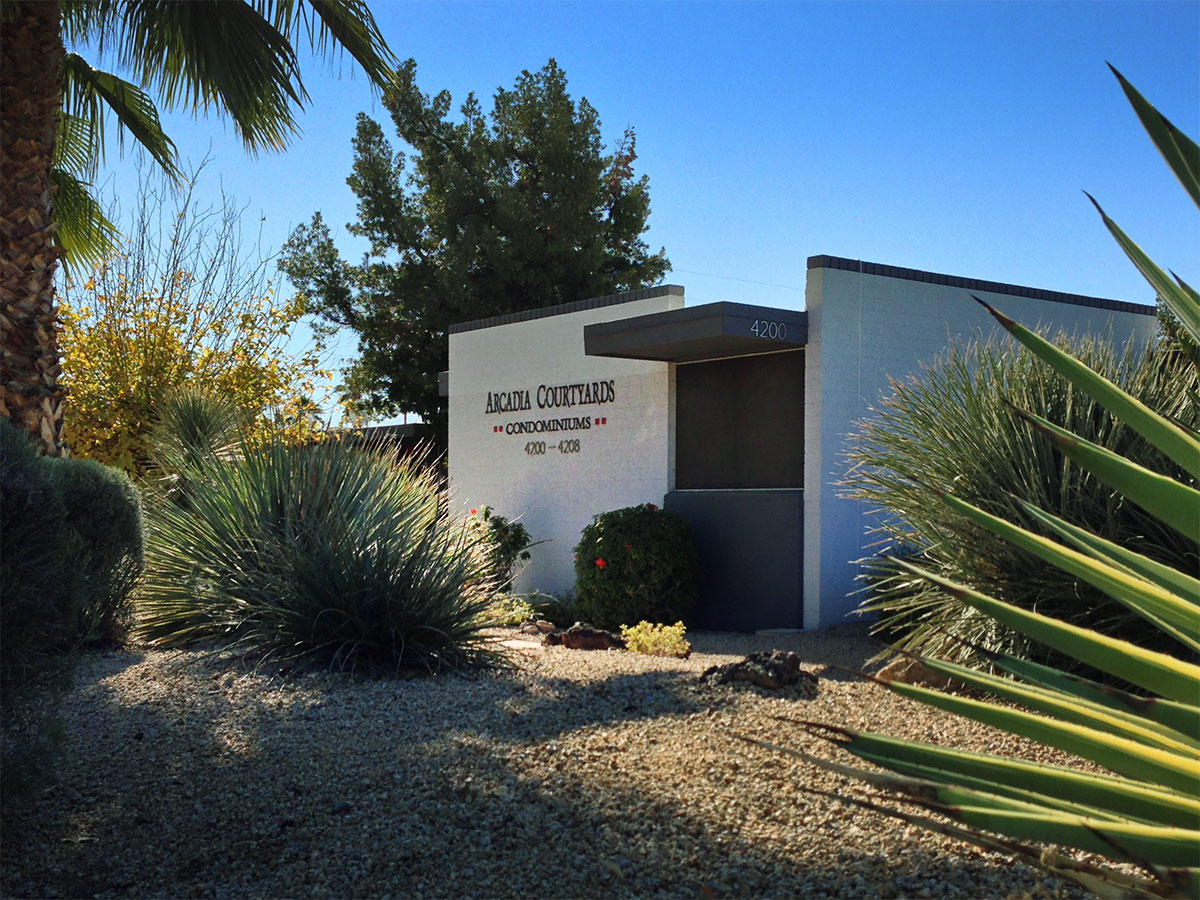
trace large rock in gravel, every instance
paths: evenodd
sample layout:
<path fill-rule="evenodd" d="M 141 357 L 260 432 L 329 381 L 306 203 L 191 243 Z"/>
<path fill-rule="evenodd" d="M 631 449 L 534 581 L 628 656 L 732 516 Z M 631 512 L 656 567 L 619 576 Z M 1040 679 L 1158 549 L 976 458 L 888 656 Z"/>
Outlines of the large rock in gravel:
<path fill-rule="evenodd" d="M 741 662 L 711 667 L 701 675 L 701 680 L 712 681 L 721 684 L 736 681 L 744 681 L 769 689 L 778 689 L 790 685 L 799 685 L 805 699 L 815 699 L 818 689 L 818 680 L 816 676 L 801 670 L 799 656 L 789 651 L 770 650 L 751 654 Z"/>
<path fill-rule="evenodd" d="M 610 632 L 595 628 L 585 623 L 577 622 L 561 633 L 548 633 L 545 638 L 545 643 L 552 645 L 560 645 L 570 649 L 594 650 L 625 649 L 625 643 L 620 637 Z"/>
<path fill-rule="evenodd" d="M 951 680 L 945 676 L 930 669 L 919 658 L 902 655 L 898 655 L 877 673 L 876 677 L 883 681 L 904 683 L 941 690 L 948 688 L 951 684 Z"/>

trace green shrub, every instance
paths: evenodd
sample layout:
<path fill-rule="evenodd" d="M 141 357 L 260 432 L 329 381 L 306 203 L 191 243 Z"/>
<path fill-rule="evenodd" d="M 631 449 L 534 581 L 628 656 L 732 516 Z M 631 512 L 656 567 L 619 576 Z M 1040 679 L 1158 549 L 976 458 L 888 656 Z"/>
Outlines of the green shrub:
<path fill-rule="evenodd" d="M 497 594 L 492 599 L 489 605 L 488 613 L 493 624 L 505 626 L 515 626 L 527 622 L 532 618 L 536 618 L 536 611 L 533 605 L 524 597 L 515 595 Z"/>
<path fill-rule="evenodd" d="M 64 504 L 67 524 L 78 536 L 87 560 L 80 611 L 81 636 L 113 641 L 122 637 L 129 623 L 132 589 L 143 567 L 144 553 L 143 519 L 140 493 L 124 471 L 92 461 L 65 459 L 47 460 L 51 485 Z"/>
<path fill-rule="evenodd" d="M 0 615 L 0 683 L 19 684 L 63 663 L 60 657 L 76 645 L 95 638 L 118 639 L 136 579 L 142 565 L 142 506 L 136 489 L 126 474 L 94 462 L 40 457 L 26 433 L 0 419 Z"/>
<path fill-rule="evenodd" d="M 0 417 L 0 700 L 0 801 L 40 788 L 53 781 L 61 729 L 54 710 L 70 682 L 76 647 L 96 637 L 117 638 L 142 559 L 142 519 L 138 495 L 126 474 L 97 463 L 41 457 L 28 433 Z"/>
<path fill-rule="evenodd" d="M 161 644 L 179 646 L 214 639 L 266 656 L 315 662 L 332 667 L 382 672 L 417 666 L 431 670 L 490 659 L 480 634 L 491 589 L 484 548 L 462 524 L 455 526 L 439 514 L 438 478 L 417 460 L 399 458 L 395 453 L 333 441 L 306 447 L 267 442 L 245 449 L 236 459 L 197 458 L 188 477 L 188 504 L 157 503 L 148 519 L 147 574 L 137 623 L 141 634 Z"/>
<path fill-rule="evenodd" d="M 78 631 L 79 603 L 84 572 L 78 563 L 83 541 L 66 526 L 67 510 L 50 482 L 48 461 L 39 455 L 28 433 L 0 417 L 0 613 L 0 686 L 7 688 L 23 684 L 56 665 L 61 655 L 70 648 Z"/>
<path fill-rule="evenodd" d="M 696 599 L 699 584 L 698 559 L 690 527 L 682 519 L 650 503 L 599 514 L 584 530 L 575 551 L 577 610 L 580 618 L 600 627 L 614 629 L 622 625 L 643 620 L 668 621 L 685 618 Z"/>
<path fill-rule="evenodd" d="M 1014 412 L 1014 406 L 1030 410 L 1101 446 L 1172 478 L 1183 472 L 1143 438 L 1108 415 L 1098 403 L 1024 350 L 999 342 L 955 344 L 917 376 L 893 385 L 894 391 L 851 436 L 849 456 L 854 465 L 846 483 L 848 496 L 867 500 L 882 510 L 879 531 L 895 545 L 892 551 L 924 569 L 1013 604 L 1169 652 L 1188 652 L 1148 622 L 1099 590 L 1040 560 L 948 508 L 929 487 L 949 491 L 984 510 L 1045 534 L 1016 496 L 1102 537 L 1184 571 L 1197 569 L 1196 544 L 1117 494 L 1094 475 L 1061 456 Z M 1062 658 L 893 563 L 875 573 L 866 609 L 880 612 L 878 630 L 902 636 L 897 645 L 911 651 L 962 661 L 974 660 L 975 647 L 1062 662 Z M 1168 344 L 1116 353 L 1107 342 L 1094 339 L 1070 340 L 1060 337 L 1054 342 L 1150 406 L 1194 429 L 1199 416 L 1187 393 L 1200 387 L 1195 369 Z"/>
<path fill-rule="evenodd" d="M 644 620 L 633 626 L 621 625 L 621 637 L 629 651 L 648 655 L 667 656 L 686 658 L 691 654 L 691 644 L 685 639 L 686 629 L 684 623 L 680 620 L 672 626 L 652 623 Z"/>
<path fill-rule="evenodd" d="M 493 513 L 489 506 L 470 510 L 469 526 L 482 531 L 488 544 L 488 560 L 498 591 L 510 591 L 519 564 L 527 561 L 532 557 L 528 550 L 532 543 L 531 537 L 524 525 Z"/>

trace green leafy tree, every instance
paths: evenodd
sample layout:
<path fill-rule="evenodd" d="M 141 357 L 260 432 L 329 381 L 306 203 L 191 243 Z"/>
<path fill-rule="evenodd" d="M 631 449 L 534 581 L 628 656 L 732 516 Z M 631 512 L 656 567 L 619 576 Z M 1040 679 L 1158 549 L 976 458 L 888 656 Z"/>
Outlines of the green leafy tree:
<path fill-rule="evenodd" d="M 648 178 L 634 176 L 635 136 L 628 128 L 611 153 L 604 153 L 597 113 L 585 99 L 571 100 L 564 71 L 552 60 L 537 73 L 522 72 L 512 90 L 498 89 L 488 116 L 472 93 L 461 106 L 458 121 L 448 118 L 452 97 L 445 90 L 431 99 L 417 88 L 415 62 L 405 63 L 383 99 L 400 138 L 415 151 L 411 156 L 393 150 L 378 122 L 360 114 L 354 143 L 355 161 L 348 183 L 358 198 L 358 221 L 347 230 L 371 241 L 371 251 L 359 266 L 341 260 L 320 214 L 292 234 L 280 265 L 330 329 L 345 327 L 358 334 L 360 357 L 347 374 L 346 388 L 364 410 L 383 413 L 414 412 L 443 429 L 447 407 L 438 393 L 438 373 L 448 368 L 447 328 L 454 323 L 644 287 L 658 282 L 670 265 L 662 250 L 652 255 L 643 239 L 649 212 Z"/>
<path fill-rule="evenodd" d="M 157 94 L 164 106 L 229 116 L 250 151 L 283 149 L 297 129 L 294 111 L 307 101 L 292 40 L 304 36 L 322 53 L 336 46 L 349 52 L 374 82 L 381 85 L 391 75 L 393 58 L 363 0 L 275 0 L 168 2 L 137 0 L 1 0 L 0 11 L 0 157 L 0 235 L 6 248 L 0 271 L 0 413 L 33 433 L 43 452 L 55 455 L 65 452 L 61 434 L 65 390 L 60 381 L 55 272 L 59 258 L 95 263 L 110 249 L 117 234 L 88 192 L 87 182 L 103 157 L 105 118 L 114 116 L 122 139 L 127 134 L 169 173 L 175 174 L 175 147 L 161 128 L 155 104 L 142 85 Z M 96 69 L 77 53 L 67 52 L 65 40 L 110 55 L 133 81 Z"/>

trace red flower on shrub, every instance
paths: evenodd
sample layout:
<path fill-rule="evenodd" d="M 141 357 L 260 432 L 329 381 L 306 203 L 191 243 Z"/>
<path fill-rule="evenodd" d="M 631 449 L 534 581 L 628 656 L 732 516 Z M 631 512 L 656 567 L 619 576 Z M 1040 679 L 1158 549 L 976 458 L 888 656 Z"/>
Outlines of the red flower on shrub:
<path fill-rule="evenodd" d="M 596 566 L 602 569 L 607 565 L 607 561 L 603 558 L 597 558 L 595 562 Z"/>
<path fill-rule="evenodd" d="M 648 510 L 653 511 L 658 511 L 658 506 L 652 503 L 646 504 Z"/>
<path fill-rule="evenodd" d="M 628 544 L 628 543 L 624 546 L 626 546 L 626 549 L 633 549 L 632 546 L 632 544 Z"/>
<path fill-rule="evenodd" d="M 479 509 L 475 508 L 471 508 L 468 513 L 473 516 L 477 514 Z"/>

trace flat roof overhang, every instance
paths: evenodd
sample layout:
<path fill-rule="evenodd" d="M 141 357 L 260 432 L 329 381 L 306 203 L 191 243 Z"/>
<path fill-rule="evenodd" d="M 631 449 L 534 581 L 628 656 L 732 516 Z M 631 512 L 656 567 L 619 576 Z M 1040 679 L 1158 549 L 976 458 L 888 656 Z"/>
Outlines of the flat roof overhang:
<path fill-rule="evenodd" d="M 807 342 L 807 312 L 727 302 L 717 302 L 646 315 L 587 325 L 584 330 L 585 351 L 586 355 L 651 360 L 680 363 L 722 359 L 802 348 Z"/>

